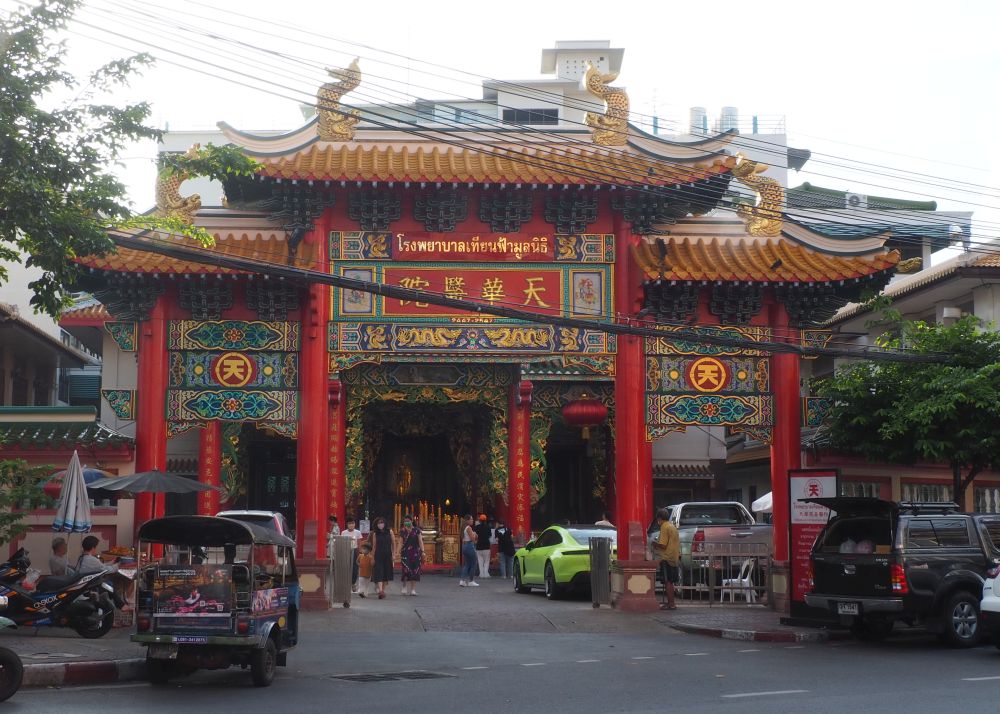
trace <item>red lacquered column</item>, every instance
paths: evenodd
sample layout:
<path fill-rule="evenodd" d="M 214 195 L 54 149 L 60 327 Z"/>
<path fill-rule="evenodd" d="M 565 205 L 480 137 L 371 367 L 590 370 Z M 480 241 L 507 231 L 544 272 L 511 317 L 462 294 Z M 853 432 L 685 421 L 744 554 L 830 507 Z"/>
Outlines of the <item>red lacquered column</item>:
<path fill-rule="evenodd" d="M 329 502 L 328 443 L 329 432 L 328 379 L 329 374 L 327 332 L 329 295 L 327 286 L 313 284 L 309 288 L 302 315 L 300 356 L 299 431 L 297 445 L 296 516 L 297 548 L 304 557 L 326 558 L 325 534 L 328 515 L 325 511 Z M 316 270 L 328 272 L 328 211 L 316 223 L 313 231 L 306 235 L 299 250 L 308 251 L 317 257 Z M 306 542 L 306 525 L 313 523 L 315 541 Z"/>
<path fill-rule="evenodd" d="M 149 318 L 139 324 L 137 367 L 137 402 L 135 471 L 140 472 L 157 469 L 165 471 L 167 447 L 166 418 L 167 366 L 167 326 L 165 304 L 167 297 L 161 294 L 151 310 Z M 136 500 L 134 525 L 136 529 L 144 522 L 153 517 L 153 494 L 139 494 Z M 156 495 L 156 515 L 163 515 L 165 499 L 163 495 Z"/>
<path fill-rule="evenodd" d="M 652 491 L 651 452 L 646 441 L 645 412 L 645 364 L 643 339 L 637 336 L 619 335 L 617 342 L 615 388 L 615 480 L 619 561 L 644 558 L 643 551 L 634 552 L 629 541 L 629 523 L 638 523 L 642 537 L 651 516 Z M 633 286 L 629 246 L 632 239 L 631 229 L 617 213 L 615 219 L 616 262 L 614 270 L 615 310 L 620 316 L 631 316 L 633 312 Z"/>
<path fill-rule="evenodd" d="M 516 542 L 526 542 L 531 533 L 530 453 L 530 410 L 532 384 L 525 380 L 511 386 L 508 413 L 508 484 L 509 499 L 508 510 L 511 528 Z"/>
<path fill-rule="evenodd" d="M 778 564 L 787 562 L 789 555 L 788 535 L 789 515 L 789 470 L 801 468 L 800 364 L 798 354 L 772 354 L 771 359 L 771 378 L 774 390 L 775 423 L 772 436 L 771 453 L 771 482 L 773 509 L 773 527 L 774 558 Z M 791 334 L 798 331 L 789 330 L 787 312 L 782 304 L 774 304 L 772 324 L 776 331 L 777 341 L 795 341 Z"/>
<path fill-rule="evenodd" d="M 199 441 L 199 481 L 205 484 L 218 487 L 221 482 L 221 422 L 217 420 L 211 420 L 200 430 Z M 198 493 L 198 514 L 212 516 L 220 510 L 220 491 L 211 490 Z"/>
<path fill-rule="evenodd" d="M 342 527 L 346 527 L 346 485 L 345 462 L 346 446 L 346 389 L 340 380 L 329 381 L 330 417 L 329 454 L 329 502 L 328 511 L 330 515 L 335 515 Z"/>

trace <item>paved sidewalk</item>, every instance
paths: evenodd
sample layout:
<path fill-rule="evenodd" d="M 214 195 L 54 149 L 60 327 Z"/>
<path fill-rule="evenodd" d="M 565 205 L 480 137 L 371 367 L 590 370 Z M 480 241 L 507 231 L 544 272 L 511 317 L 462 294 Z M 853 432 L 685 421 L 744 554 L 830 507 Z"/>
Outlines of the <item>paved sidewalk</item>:
<path fill-rule="evenodd" d="M 818 642 L 846 637 L 845 631 L 781 625 L 779 614 L 759 605 L 729 604 L 709 607 L 704 603 L 680 603 L 677 611 L 643 614 L 619 613 L 607 607 L 595 609 L 585 596 L 550 602 L 539 592 L 523 595 L 513 593 L 511 581 L 495 578 L 482 580 L 480 588 L 459 588 L 455 577 L 429 574 L 420 581 L 418 598 L 400 596 L 398 579 L 390 585 L 387 600 L 354 598 L 350 608 L 336 606 L 328 612 L 303 612 L 301 626 L 309 641 L 302 643 L 306 648 L 323 647 L 328 634 L 412 632 L 494 632 L 619 634 L 626 633 L 678 636 L 686 633 L 757 642 Z M 129 628 L 117 628 L 102 639 L 86 640 L 70 630 L 43 628 L 2 631 L 0 645 L 18 652 L 25 665 L 24 687 L 57 687 L 145 679 L 144 648 L 129 641 Z"/>

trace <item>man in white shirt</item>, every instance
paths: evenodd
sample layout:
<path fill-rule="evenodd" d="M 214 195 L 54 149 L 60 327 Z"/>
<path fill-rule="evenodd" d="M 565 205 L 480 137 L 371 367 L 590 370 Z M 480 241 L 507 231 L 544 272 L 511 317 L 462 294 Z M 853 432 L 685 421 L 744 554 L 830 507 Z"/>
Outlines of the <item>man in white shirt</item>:
<path fill-rule="evenodd" d="M 74 571 L 81 575 L 103 571 L 109 568 L 117 571 L 117 565 L 106 564 L 101 561 L 97 555 L 97 551 L 100 541 L 98 537 L 91 535 L 84 538 L 82 542 L 83 553 L 80 558 Z"/>
<path fill-rule="evenodd" d="M 61 537 L 55 537 L 52 542 L 52 554 L 49 559 L 49 574 L 58 576 L 69 575 L 73 573 L 73 569 L 68 564 L 67 556 L 68 546 L 66 540 Z"/>

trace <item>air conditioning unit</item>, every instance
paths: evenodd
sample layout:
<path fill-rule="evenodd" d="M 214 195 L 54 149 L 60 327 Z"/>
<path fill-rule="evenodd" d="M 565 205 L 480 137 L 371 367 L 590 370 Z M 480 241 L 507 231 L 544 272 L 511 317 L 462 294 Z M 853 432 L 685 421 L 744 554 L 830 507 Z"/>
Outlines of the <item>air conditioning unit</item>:
<path fill-rule="evenodd" d="M 847 193 L 845 196 L 845 208 L 852 209 L 867 209 L 867 205 L 868 203 L 866 195 L 851 193 Z"/>

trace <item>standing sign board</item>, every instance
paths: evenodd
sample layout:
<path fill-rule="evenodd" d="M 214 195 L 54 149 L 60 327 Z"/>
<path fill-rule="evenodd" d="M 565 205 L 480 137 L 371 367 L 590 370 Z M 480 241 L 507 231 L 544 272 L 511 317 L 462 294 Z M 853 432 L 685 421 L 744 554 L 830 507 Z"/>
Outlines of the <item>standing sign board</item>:
<path fill-rule="evenodd" d="M 789 471 L 789 495 L 790 499 L 789 538 L 790 556 L 791 602 L 793 606 L 804 604 L 804 596 L 809 590 L 809 565 L 810 553 L 816 538 L 829 518 L 830 510 L 817 504 L 805 503 L 802 499 L 834 497 L 838 494 L 839 484 L 839 471 L 826 469 L 799 469 Z"/>

